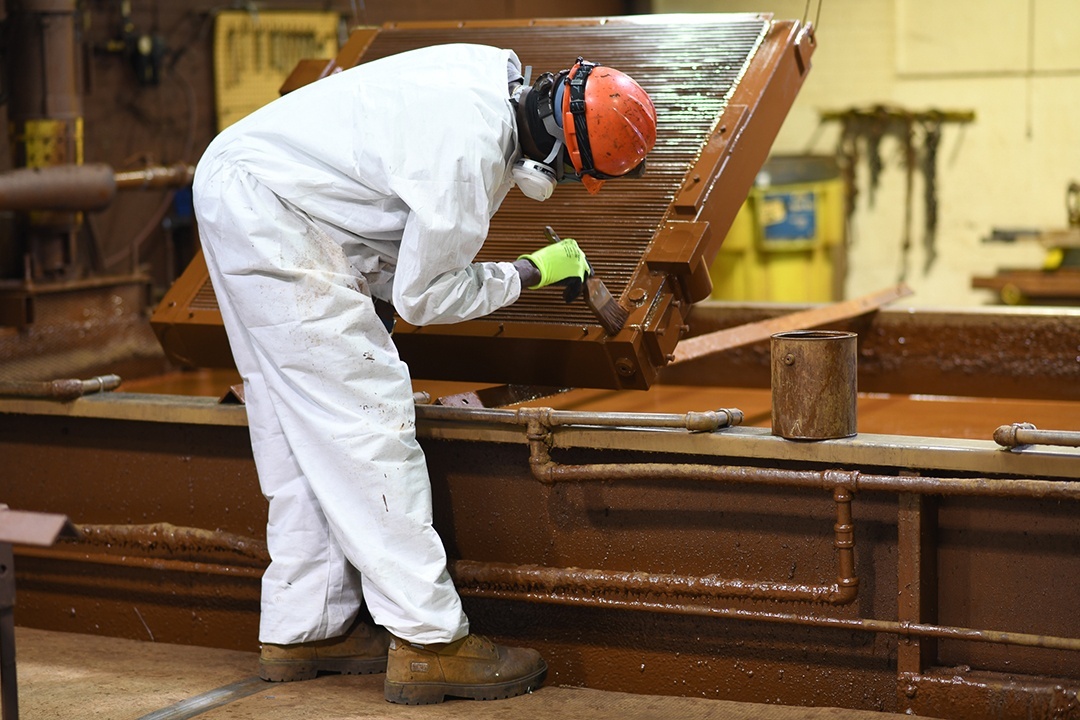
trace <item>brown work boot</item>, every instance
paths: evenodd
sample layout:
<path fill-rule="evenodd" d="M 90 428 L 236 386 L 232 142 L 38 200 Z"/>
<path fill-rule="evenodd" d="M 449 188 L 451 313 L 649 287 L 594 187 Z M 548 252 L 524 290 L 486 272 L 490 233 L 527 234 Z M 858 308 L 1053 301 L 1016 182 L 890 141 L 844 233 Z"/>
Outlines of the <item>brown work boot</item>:
<path fill-rule="evenodd" d="M 358 621 L 346 634 L 338 637 L 317 641 L 280 645 L 266 643 L 262 645 L 259 664 L 259 673 L 262 679 L 273 682 L 304 680 L 315 678 L 320 673 L 355 674 L 367 674 L 384 672 L 387 664 L 387 652 L 391 637 L 388 631 L 381 627 Z"/>
<path fill-rule="evenodd" d="M 448 696 L 481 700 L 503 699 L 520 695 L 540 687 L 547 669 L 546 663 L 535 650 L 497 645 L 484 637 L 470 634 L 460 640 L 446 644 L 414 645 L 396 638 L 391 641 L 383 696 L 390 702 L 413 705 L 439 703 Z"/>

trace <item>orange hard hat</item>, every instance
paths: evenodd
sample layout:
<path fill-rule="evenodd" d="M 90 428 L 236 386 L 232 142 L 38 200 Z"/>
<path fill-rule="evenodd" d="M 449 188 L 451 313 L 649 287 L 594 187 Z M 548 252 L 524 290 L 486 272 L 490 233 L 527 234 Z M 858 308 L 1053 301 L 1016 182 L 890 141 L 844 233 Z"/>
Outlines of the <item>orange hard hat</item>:
<path fill-rule="evenodd" d="M 589 193 L 596 194 L 606 179 L 641 173 L 646 156 L 652 149 L 656 140 L 656 110 L 649 95 L 636 81 L 618 70 L 579 59 L 569 71 L 565 82 L 567 91 L 562 92 L 562 124 L 567 152 L 576 171 Z"/>

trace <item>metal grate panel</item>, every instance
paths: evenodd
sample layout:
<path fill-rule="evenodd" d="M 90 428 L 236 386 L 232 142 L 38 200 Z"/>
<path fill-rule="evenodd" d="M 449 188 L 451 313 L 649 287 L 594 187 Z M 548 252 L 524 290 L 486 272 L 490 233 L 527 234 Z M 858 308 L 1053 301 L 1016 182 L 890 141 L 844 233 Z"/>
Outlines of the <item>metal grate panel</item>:
<path fill-rule="evenodd" d="M 647 389 L 672 357 L 693 303 L 710 295 L 709 268 L 805 78 L 815 43 L 812 32 L 795 21 L 778 21 L 766 14 L 701 14 L 478 23 L 390 24 L 378 29 L 357 29 L 333 62 L 304 61 L 295 69 L 284 87 L 289 90 L 353 65 L 419 47 L 462 41 L 511 48 L 537 73 L 567 68 L 579 56 L 626 71 L 648 90 L 658 109 L 658 139 L 643 178 L 611 181 L 593 197 L 580 188 L 563 188 L 541 204 L 512 191 L 494 218 L 479 260 L 511 260 L 545 242 L 543 228 L 550 224 L 560 236 L 578 239 L 594 268 L 631 316 L 622 330 L 609 336 L 583 302 L 566 305 L 557 287 L 526 292 L 518 302 L 487 317 L 463 323 L 419 328 L 400 322 L 393 339 L 414 377 L 548 386 Z M 201 261 L 193 263 L 165 297 L 152 321 L 170 357 L 189 364 L 216 366 L 229 360 L 227 343 Z"/>
<path fill-rule="evenodd" d="M 653 99 L 658 113 L 657 144 L 648 159 L 644 178 L 609 181 L 598 195 L 592 197 L 579 188 L 561 188 L 543 205 L 512 191 L 494 218 L 479 260 L 513 259 L 545 242 L 542 227 L 550 223 L 561 237 L 576 238 L 598 274 L 617 298 L 624 292 L 688 172 L 699 156 L 731 93 L 763 39 L 771 22 L 763 16 L 724 16 L 721 20 L 604 27 L 601 33 L 595 25 L 503 28 L 463 27 L 450 32 L 441 28 L 382 31 L 362 57 L 366 61 L 441 42 L 466 42 L 512 48 L 537 73 L 568 68 L 579 55 L 626 72 L 643 86 Z M 565 305 L 557 288 L 525 293 L 517 303 L 486 318 L 492 321 L 591 324 L 595 322 L 584 303 Z"/>

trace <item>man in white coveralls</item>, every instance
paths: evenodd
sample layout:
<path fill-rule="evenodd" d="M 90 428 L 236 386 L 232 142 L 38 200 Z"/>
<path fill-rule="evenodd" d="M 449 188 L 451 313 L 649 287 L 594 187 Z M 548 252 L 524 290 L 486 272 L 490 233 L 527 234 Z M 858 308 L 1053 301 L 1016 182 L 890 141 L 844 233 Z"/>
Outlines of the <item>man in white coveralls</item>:
<path fill-rule="evenodd" d="M 243 378 L 252 447 L 261 487 L 269 502 L 267 538 L 271 562 L 262 580 L 260 675 L 270 681 L 304 680 L 320 673 L 387 673 L 384 696 L 393 703 L 438 703 L 447 696 L 486 699 L 516 696 L 540 686 L 548 666 L 535 650 L 501 646 L 471 632 L 447 567 L 444 547 L 432 524 L 431 490 L 424 455 L 416 440 L 411 376 L 391 341 L 388 307 L 412 325 L 459 322 L 483 316 L 516 301 L 523 289 L 565 284 L 571 299 L 591 270 L 575 240 L 567 239 L 506 262 L 474 262 L 496 209 L 514 185 L 534 200 L 545 200 L 560 181 L 573 179 L 595 193 L 605 179 L 639 173 L 655 141 L 657 115 L 648 94 L 627 75 L 580 59 L 569 69 L 526 86 L 517 55 L 511 50 L 460 44 L 420 49 L 359 65 L 286 94 L 219 133 L 197 165 L 193 194 L 203 249 L 238 370 Z M 377 626 L 358 619 L 363 599 Z"/>

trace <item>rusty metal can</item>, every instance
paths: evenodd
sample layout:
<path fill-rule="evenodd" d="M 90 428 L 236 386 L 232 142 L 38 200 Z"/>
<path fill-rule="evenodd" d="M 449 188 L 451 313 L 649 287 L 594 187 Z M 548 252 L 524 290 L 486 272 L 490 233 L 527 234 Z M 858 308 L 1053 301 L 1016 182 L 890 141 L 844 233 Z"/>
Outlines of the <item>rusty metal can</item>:
<path fill-rule="evenodd" d="M 771 344 L 772 434 L 791 440 L 819 440 L 849 437 L 857 434 L 857 335 L 851 332 L 807 330 L 772 334 Z"/>

